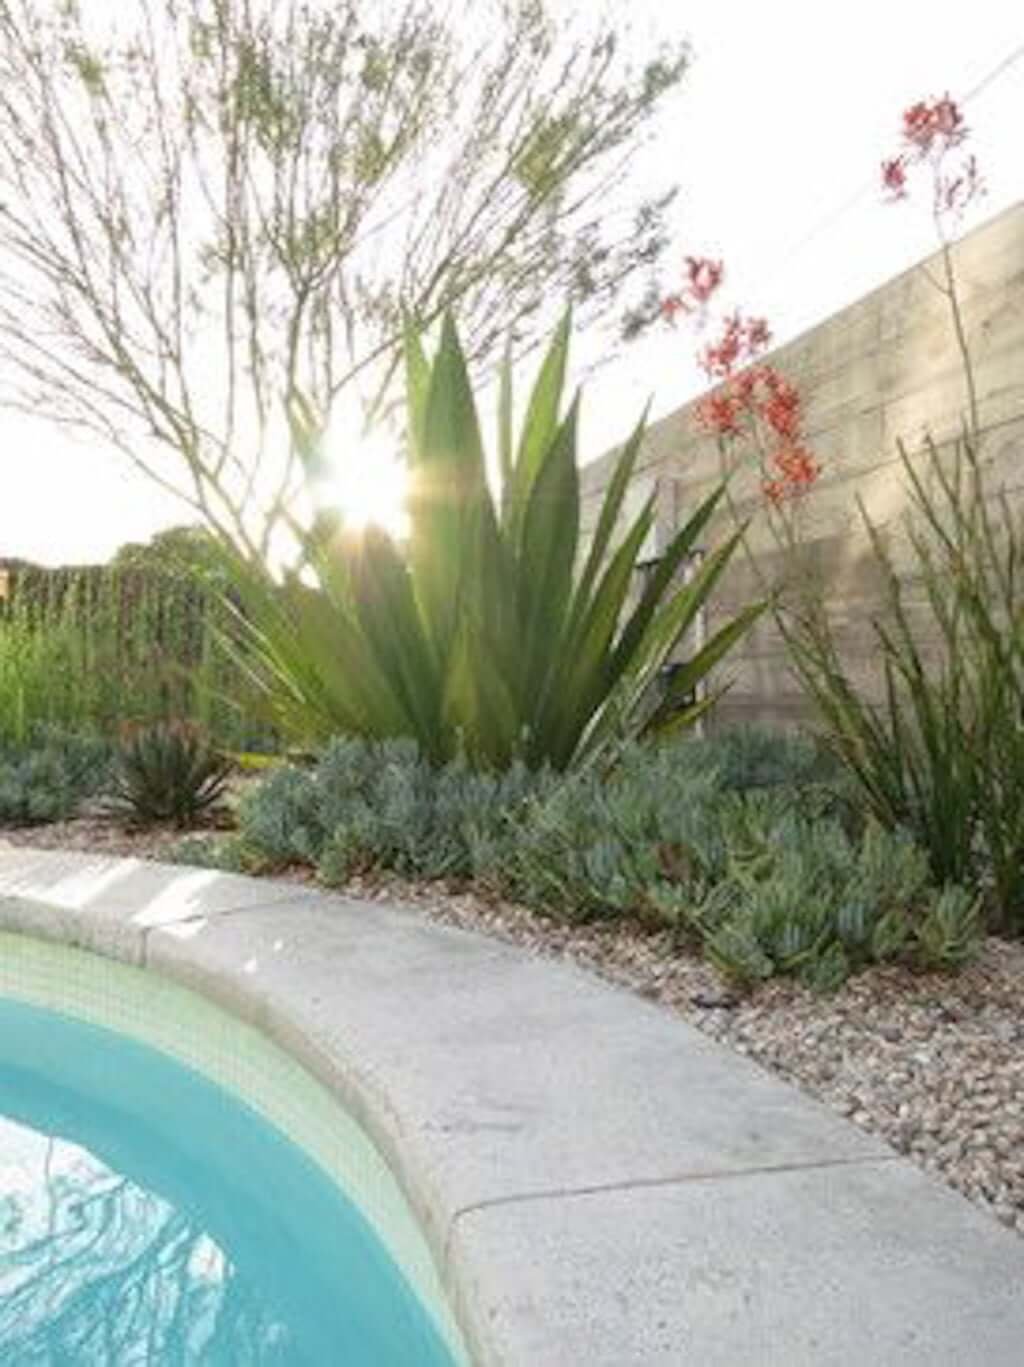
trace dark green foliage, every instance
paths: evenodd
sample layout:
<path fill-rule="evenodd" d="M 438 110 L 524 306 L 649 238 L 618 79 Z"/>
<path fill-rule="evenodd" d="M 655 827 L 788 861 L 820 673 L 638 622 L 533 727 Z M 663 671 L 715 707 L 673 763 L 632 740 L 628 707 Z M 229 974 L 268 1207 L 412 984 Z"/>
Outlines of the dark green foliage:
<path fill-rule="evenodd" d="M 783 785 L 798 787 L 836 782 L 844 771 L 837 760 L 811 737 L 801 733 L 762 726 L 742 725 L 713 732 L 709 737 L 692 741 L 691 746 L 692 763 L 716 769 L 722 788 L 739 791 Z"/>
<path fill-rule="evenodd" d="M 23 745 L 6 744 L 0 751 L 0 821 L 16 824 L 37 824 L 62 820 L 74 815 L 82 802 L 99 791 L 106 779 L 110 763 L 110 746 L 101 739 L 64 732 L 58 729 L 35 726 L 29 730 Z"/>
<path fill-rule="evenodd" d="M 232 767 L 231 762 L 212 748 L 195 727 L 185 723 L 159 723 L 135 729 L 119 746 L 111 782 L 111 805 L 139 824 L 169 821 L 183 828 L 192 824 L 222 798 Z"/>
<path fill-rule="evenodd" d="M 229 613 L 222 601 L 223 585 L 198 577 L 205 566 L 197 552 L 192 567 L 172 560 L 169 549 L 147 560 L 126 556 L 120 566 L 49 569 L 22 565 L 13 577 L 10 599 L 0 603 L 0 741 L 24 747 L 33 728 L 46 726 L 100 733 L 113 738 L 124 724 L 189 718 L 228 749 L 254 748 L 267 742 L 269 729 L 251 719 L 244 673 L 230 658 L 219 636 Z"/>
<path fill-rule="evenodd" d="M 156 533 L 146 543 L 124 543 L 109 562 L 112 570 L 135 571 L 193 584 L 216 577 L 219 567 L 212 533 L 200 525 L 181 525 Z"/>

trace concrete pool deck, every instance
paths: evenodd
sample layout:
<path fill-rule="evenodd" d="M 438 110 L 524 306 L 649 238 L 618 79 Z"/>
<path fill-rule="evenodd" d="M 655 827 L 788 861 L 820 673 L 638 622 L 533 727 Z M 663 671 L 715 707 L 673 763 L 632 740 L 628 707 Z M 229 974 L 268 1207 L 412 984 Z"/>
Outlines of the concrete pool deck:
<path fill-rule="evenodd" d="M 1024 1360 L 1024 1243 L 966 1201 L 836 1115 L 666 1012 L 569 966 L 532 958 L 498 941 L 424 922 L 416 914 L 273 882 L 149 862 L 0 848 L 0 928 L 70 944 L 165 975 L 258 1027 L 328 1086 L 377 1143 L 420 1220 L 467 1341 L 479 1367 L 710 1367 L 927 1364 L 932 1367 L 1010 1367 Z"/>

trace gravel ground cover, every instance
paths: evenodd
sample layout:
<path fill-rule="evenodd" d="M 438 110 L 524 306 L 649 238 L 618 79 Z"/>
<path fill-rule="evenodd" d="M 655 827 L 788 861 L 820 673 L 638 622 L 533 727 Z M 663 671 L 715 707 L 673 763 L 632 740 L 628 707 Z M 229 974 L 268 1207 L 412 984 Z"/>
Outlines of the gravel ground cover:
<path fill-rule="evenodd" d="M 496 936 L 536 954 L 571 960 L 679 1014 L 699 1028 L 823 1101 L 948 1183 L 1020 1235 L 1024 1229 L 1024 946 L 988 938 L 978 961 L 955 977 L 920 975 L 892 967 L 875 968 L 853 978 L 833 996 L 816 996 L 792 983 L 776 980 L 749 995 L 738 994 L 699 958 L 673 951 L 670 936 L 629 922 L 569 926 L 542 918 L 519 906 L 486 900 L 472 893 L 384 878 L 354 881 L 341 891 L 361 898 L 406 903 L 433 920 Z M 105 817 L 92 816 L 34 829 L 0 829 L 0 841 L 37 847 L 159 859 L 181 836 L 171 830 L 126 831 Z M 308 884 L 311 871 L 296 868 L 278 876 Z"/>

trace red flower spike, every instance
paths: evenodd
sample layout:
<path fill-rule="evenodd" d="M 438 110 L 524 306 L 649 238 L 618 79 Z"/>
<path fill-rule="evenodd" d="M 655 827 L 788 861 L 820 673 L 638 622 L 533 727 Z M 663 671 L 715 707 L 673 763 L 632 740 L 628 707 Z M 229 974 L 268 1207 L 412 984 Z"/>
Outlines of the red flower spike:
<path fill-rule="evenodd" d="M 931 102 L 919 101 L 903 113 L 903 139 L 922 156 L 929 154 L 938 141 L 940 153 L 961 143 L 968 133 L 959 107 L 948 94 Z"/>
<path fill-rule="evenodd" d="M 814 482 L 820 472 L 820 468 L 806 448 L 799 446 L 783 447 L 772 456 L 773 462 L 787 483 L 796 486 L 805 486 Z"/>
<path fill-rule="evenodd" d="M 698 404 L 696 411 L 697 421 L 704 429 L 716 435 L 728 438 L 740 436 L 742 432 L 741 421 L 742 407 L 730 393 L 718 392 L 707 397 Z"/>
<path fill-rule="evenodd" d="M 775 452 L 771 459 L 778 472 L 777 476 L 762 481 L 762 491 L 769 502 L 777 507 L 783 503 L 801 497 L 814 484 L 821 472 L 821 467 L 803 446 L 786 446 Z"/>
<path fill-rule="evenodd" d="M 983 192 L 975 158 L 970 156 L 955 172 L 945 170 L 946 157 L 967 138 L 969 132 L 959 105 L 947 94 L 931 101 L 919 101 L 905 110 L 902 119 L 902 138 L 906 149 L 899 157 L 882 162 L 882 183 L 892 202 L 907 197 L 908 172 L 913 165 L 927 162 L 931 170 L 934 212 L 939 216 L 960 214 L 969 202 Z"/>
<path fill-rule="evenodd" d="M 685 260 L 689 293 L 698 304 L 705 304 L 721 284 L 724 273 L 723 261 L 714 261 L 709 258 L 698 258 L 687 256 Z"/>
<path fill-rule="evenodd" d="M 745 406 L 754 407 L 756 400 L 756 394 L 759 386 L 766 386 L 769 382 L 771 373 L 770 367 L 751 365 L 734 377 L 732 384 L 738 400 Z"/>
<path fill-rule="evenodd" d="M 903 113 L 903 139 L 919 150 L 926 152 L 930 147 L 933 136 L 931 109 L 925 101 L 919 101 Z"/>
<path fill-rule="evenodd" d="M 726 319 L 722 334 L 718 342 L 706 346 L 701 354 L 700 363 L 710 379 L 724 379 L 730 376 L 741 357 L 743 348 L 743 333 L 741 320 L 737 313 Z"/>
<path fill-rule="evenodd" d="M 947 146 L 952 146 L 962 141 L 967 135 L 967 130 L 964 125 L 963 116 L 958 106 L 947 93 L 943 98 L 934 102 L 931 111 L 931 121 L 935 136 L 942 138 Z"/>
<path fill-rule="evenodd" d="M 746 319 L 738 312 L 726 318 L 722 334 L 718 341 L 705 347 L 699 359 L 703 369 L 711 379 L 726 379 L 733 376 L 738 363 L 751 360 L 770 343 L 771 334 L 765 319 L 761 318 Z"/>
<path fill-rule="evenodd" d="M 762 318 L 747 319 L 746 328 L 746 342 L 748 354 L 752 355 L 765 349 L 771 344 L 772 336 L 766 320 Z"/>
<path fill-rule="evenodd" d="M 697 403 L 694 416 L 701 429 L 727 441 L 746 436 L 749 429 L 768 429 L 761 434 L 778 444 L 768 459 L 773 475 L 762 480 L 763 494 L 775 507 L 800 496 L 812 486 L 822 470 L 808 450 L 801 445 L 802 413 L 800 396 L 796 388 L 771 366 L 753 362 L 771 344 L 772 335 L 766 319 L 748 317 L 737 311 L 723 318 L 718 338 L 704 346 L 697 359 L 717 388 Z M 696 314 L 698 327 L 704 325 L 707 301 L 720 286 L 724 275 L 723 262 L 701 257 L 685 257 L 686 280 L 680 292 L 666 297 L 660 306 L 663 317 L 673 324 L 679 314 Z M 902 157 L 892 164 L 900 169 L 887 175 L 891 185 L 903 174 L 908 159 Z M 926 123 L 930 106 L 922 106 L 921 124 Z M 952 116 L 946 110 L 947 125 Z"/>
<path fill-rule="evenodd" d="M 893 200 L 905 198 L 907 193 L 906 187 L 907 177 L 906 165 L 901 157 L 882 162 L 882 181 L 883 187 L 891 196 Z"/>
<path fill-rule="evenodd" d="M 761 416 L 779 438 L 788 442 L 793 442 L 799 437 L 801 420 L 798 397 L 793 392 L 792 395 L 774 394 L 759 409 Z"/>

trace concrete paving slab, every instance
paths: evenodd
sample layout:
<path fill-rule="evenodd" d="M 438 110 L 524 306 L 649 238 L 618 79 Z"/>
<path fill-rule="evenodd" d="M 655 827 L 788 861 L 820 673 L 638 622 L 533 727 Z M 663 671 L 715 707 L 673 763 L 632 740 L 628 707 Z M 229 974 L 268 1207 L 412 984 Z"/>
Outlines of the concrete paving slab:
<path fill-rule="evenodd" d="M 75 944 L 136 964 L 141 963 L 145 932 L 155 927 L 296 898 L 295 890 L 259 880 L 183 866 L 163 865 L 149 861 L 10 847 L 0 850 L 0 902 L 4 903 L 7 928 Z"/>
<path fill-rule="evenodd" d="M 889 1148 L 665 1012 L 567 966 L 530 958 L 509 946 L 380 907 L 331 897 L 319 908 L 286 905 L 152 931 L 148 938 L 147 965 L 246 1013 L 315 1072 L 334 1067 L 324 1080 L 337 1090 L 358 1079 L 348 1102 L 384 1148 L 399 1135 L 404 1167 L 417 1175 L 408 1196 L 439 1233 L 458 1211 L 485 1201 L 589 1186 L 891 1155 Z"/>
<path fill-rule="evenodd" d="M 450 1251 L 462 1294 L 487 1310 L 489 1328 L 502 1353 L 480 1361 L 536 1367 L 772 1367 L 1019 1367 L 1024 1358 L 1024 1245 L 963 1199 L 901 1159 L 607 1191 L 573 1197 L 509 1203 L 465 1213 L 456 1224 Z"/>

